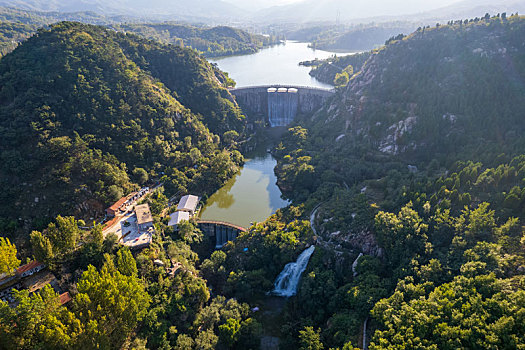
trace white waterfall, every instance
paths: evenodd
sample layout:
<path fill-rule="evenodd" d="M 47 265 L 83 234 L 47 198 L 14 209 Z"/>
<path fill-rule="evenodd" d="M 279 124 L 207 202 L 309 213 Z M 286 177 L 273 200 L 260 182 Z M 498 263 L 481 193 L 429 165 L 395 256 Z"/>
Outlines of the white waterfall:
<path fill-rule="evenodd" d="M 298 284 L 300 280 L 302 274 L 305 270 L 309 261 L 309 260 L 315 249 L 315 245 L 313 245 L 301 253 L 296 262 L 288 263 L 284 268 L 277 278 L 274 284 L 274 288 L 271 294 L 278 296 L 289 297 L 295 295 L 297 291 Z"/>

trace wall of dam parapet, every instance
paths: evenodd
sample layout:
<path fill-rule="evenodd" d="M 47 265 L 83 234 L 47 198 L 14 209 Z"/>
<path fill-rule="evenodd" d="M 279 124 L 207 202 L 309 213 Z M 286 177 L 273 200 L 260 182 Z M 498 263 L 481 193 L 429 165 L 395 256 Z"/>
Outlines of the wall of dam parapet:
<path fill-rule="evenodd" d="M 267 86 L 259 86 L 231 89 L 230 91 L 243 111 L 248 117 L 263 118 L 272 126 L 287 126 L 294 120 L 297 115 L 304 115 L 312 113 L 321 108 L 328 98 L 334 95 L 335 91 L 333 90 L 308 87 L 276 85 L 271 85 Z"/>

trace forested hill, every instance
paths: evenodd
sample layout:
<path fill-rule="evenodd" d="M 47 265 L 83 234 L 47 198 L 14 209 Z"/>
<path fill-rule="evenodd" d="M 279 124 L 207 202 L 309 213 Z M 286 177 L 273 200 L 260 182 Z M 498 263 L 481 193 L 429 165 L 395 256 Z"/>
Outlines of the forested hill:
<path fill-rule="evenodd" d="M 1 202 L 2 216 L 9 218 L 37 218 L 45 220 L 59 213 L 93 216 L 103 210 L 105 206 L 145 181 L 148 176 L 159 178 L 162 173 L 167 192 L 199 188 L 199 193 L 206 193 L 215 189 L 233 173 L 242 158 L 238 152 L 231 154 L 223 149 L 222 134 L 230 129 L 243 132 L 244 118 L 228 91 L 219 84 L 229 79 L 192 50 L 169 46 L 95 26 L 64 22 L 39 32 L 0 60 L 0 126 L 2 138 L 0 142 L 2 195 Z"/>
<path fill-rule="evenodd" d="M 115 27 L 122 31 L 135 33 L 147 38 L 167 43 L 190 47 L 202 53 L 208 57 L 222 56 L 226 55 L 255 53 L 260 49 L 266 46 L 280 42 L 276 37 L 268 37 L 261 35 L 251 34 L 243 30 L 226 26 L 208 27 L 199 27 L 185 24 L 175 23 L 147 23 L 145 24 L 127 24 L 115 25 Z"/>
<path fill-rule="evenodd" d="M 442 159 L 468 152 L 467 157 L 480 155 L 478 151 L 488 154 L 494 152 L 522 150 L 525 123 L 522 117 L 525 109 L 525 19 L 516 16 L 504 19 L 496 18 L 457 23 L 430 28 L 421 28 L 409 36 L 390 40 L 387 46 L 375 52 L 362 69 L 338 95 L 329 107 L 330 121 L 327 125 L 322 119 L 316 130 L 330 141 L 341 135 L 348 135 L 340 144 L 365 141 L 374 149 L 386 154 L 403 155 L 416 161 L 430 157 Z"/>
<path fill-rule="evenodd" d="M 331 102 L 312 118 L 298 120 L 275 150 L 278 161 L 277 173 L 280 186 L 298 207 L 306 205 L 305 216 L 311 214 L 318 234 L 316 250 L 303 276 L 294 309 L 285 328 L 288 333 L 318 332 L 316 339 L 324 343 L 325 348 L 361 344 L 364 324 L 368 325 L 370 349 L 430 348 L 435 349 L 517 349 L 524 345 L 525 279 L 525 132 L 525 17 L 503 15 L 420 29 L 407 37 L 392 38 L 385 47 L 373 52 L 361 70 L 352 77 L 346 87 L 340 87 Z"/>

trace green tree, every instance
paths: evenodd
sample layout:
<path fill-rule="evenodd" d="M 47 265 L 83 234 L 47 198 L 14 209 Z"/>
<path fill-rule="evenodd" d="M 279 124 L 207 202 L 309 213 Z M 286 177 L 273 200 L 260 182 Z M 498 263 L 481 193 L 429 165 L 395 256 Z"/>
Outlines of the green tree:
<path fill-rule="evenodd" d="M 348 85 L 350 79 L 349 76 L 348 72 L 344 71 L 335 75 L 334 84 L 337 87 L 343 87 L 347 85 Z"/>
<path fill-rule="evenodd" d="M 234 130 L 232 130 L 225 132 L 223 135 L 223 139 L 224 143 L 230 147 L 232 147 L 234 144 L 235 146 L 235 142 L 239 137 L 239 133 Z"/>
<path fill-rule="evenodd" d="M 103 230 L 103 229 L 102 225 L 100 225 L 94 224 L 94 226 L 91 230 L 89 234 L 89 238 L 88 239 L 90 243 L 94 244 L 98 247 L 101 247 L 104 241 Z"/>
<path fill-rule="evenodd" d="M 142 185 L 146 183 L 149 179 L 149 177 L 148 173 L 145 169 L 141 168 L 135 168 L 132 173 L 134 180 L 138 183 Z"/>
<path fill-rule="evenodd" d="M 83 274 L 77 285 L 78 293 L 75 298 L 75 302 L 79 311 L 79 317 L 87 326 L 86 331 L 83 335 L 83 345 L 88 348 L 117 348 L 136 327 L 138 323 L 145 315 L 149 306 L 150 298 L 142 281 L 135 276 L 127 276 L 104 266 L 99 272 L 91 264 Z"/>
<path fill-rule="evenodd" d="M 59 252 L 64 253 L 76 247 L 76 242 L 80 235 L 80 230 L 77 222 L 74 217 L 63 217 L 59 215 L 56 219 L 56 223 L 49 223 L 47 230 L 47 235 L 53 245 L 54 253 Z"/>
<path fill-rule="evenodd" d="M 175 343 L 174 349 L 177 350 L 193 350 L 194 348 L 194 343 L 193 339 L 189 336 L 185 334 L 180 334 L 177 338 L 176 345 Z"/>
<path fill-rule="evenodd" d="M 222 342 L 231 348 L 238 340 L 240 334 L 240 330 L 241 326 L 240 321 L 236 319 L 229 318 L 226 322 L 218 327 L 219 335 Z"/>
<path fill-rule="evenodd" d="M 300 350 L 322 350 L 324 347 L 320 339 L 320 330 L 315 331 L 312 327 L 305 327 L 303 330 L 299 331 L 299 336 Z"/>
<path fill-rule="evenodd" d="M 193 221 L 181 221 L 183 222 L 179 223 L 178 228 L 179 234 L 183 240 L 190 244 L 194 243 L 198 243 L 202 242 L 203 236 L 201 230 L 197 227 Z"/>
<path fill-rule="evenodd" d="M 34 293 L 30 296 L 27 290 L 15 292 L 15 298 L 18 305 L 13 309 L 4 302 L 0 301 L 0 337 L 1 341 L 0 348 L 5 349 L 72 349 L 79 346 L 78 340 L 82 330 L 82 325 L 75 315 L 66 308 L 60 305 L 58 296 L 48 284 L 39 292 Z"/>
<path fill-rule="evenodd" d="M 14 269 L 20 265 L 20 260 L 18 260 L 16 256 L 17 254 L 17 250 L 15 245 L 10 243 L 9 238 L 0 237 L 0 273 L 12 274 Z"/>
<path fill-rule="evenodd" d="M 218 342 L 218 338 L 211 329 L 207 329 L 209 330 L 202 331 L 198 334 L 195 340 L 195 349 L 198 350 L 212 350 L 216 349 L 216 346 Z"/>
<path fill-rule="evenodd" d="M 33 252 L 34 257 L 41 262 L 48 263 L 49 260 L 53 258 L 53 247 L 51 242 L 48 237 L 43 235 L 40 231 L 33 231 L 30 236 L 30 240 Z"/>
<path fill-rule="evenodd" d="M 130 250 L 126 247 L 122 247 L 117 253 L 116 264 L 118 271 L 124 275 L 129 276 L 137 276 L 137 267 L 136 262 L 132 255 Z"/>

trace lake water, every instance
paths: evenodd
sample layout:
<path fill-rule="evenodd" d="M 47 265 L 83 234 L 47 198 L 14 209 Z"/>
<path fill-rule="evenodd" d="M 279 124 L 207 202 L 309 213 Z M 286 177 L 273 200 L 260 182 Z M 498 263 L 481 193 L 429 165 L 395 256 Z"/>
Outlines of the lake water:
<path fill-rule="evenodd" d="M 292 41 L 287 41 L 283 44 L 264 49 L 257 53 L 249 55 L 234 56 L 212 59 L 211 62 L 217 63 L 220 69 L 229 73 L 229 76 L 237 82 L 237 87 L 277 84 L 307 86 L 326 88 L 333 87 L 318 81 L 309 75 L 310 67 L 299 66 L 298 63 L 304 61 L 328 58 L 335 53 L 321 50 L 315 50 L 308 48 L 308 44 Z M 337 53 L 338 56 L 346 55 L 351 53 Z"/>
<path fill-rule="evenodd" d="M 270 154 L 264 152 L 250 159 L 247 159 L 243 168 L 236 176 L 231 179 L 218 191 L 209 198 L 199 217 L 203 219 L 224 221 L 239 225 L 243 227 L 249 227 L 251 222 L 259 222 L 263 221 L 271 215 L 278 209 L 287 206 L 289 203 L 281 198 L 281 193 L 276 184 L 277 179 L 274 173 L 274 169 L 276 162 Z"/>
<path fill-rule="evenodd" d="M 202 219 L 225 221 L 245 227 L 249 227 L 251 222 L 260 222 L 265 220 L 278 209 L 287 206 L 288 202 L 282 199 L 280 190 L 276 184 L 277 179 L 274 173 L 276 162 L 264 149 L 259 154 L 247 159 L 243 169 L 223 187 L 209 198 L 200 215 Z M 310 68 L 297 65 L 302 61 L 328 58 L 334 54 L 326 51 L 309 49 L 308 44 L 288 41 L 284 44 L 265 49 L 255 54 L 221 58 L 210 61 L 217 63 L 220 69 L 227 72 L 237 83 L 237 87 L 275 84 L 309 86 L 326 88 L 331 86 L 317 81 L 309 75 Z"/>

